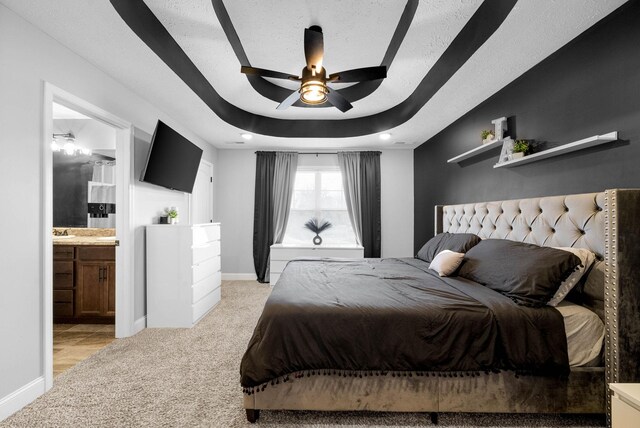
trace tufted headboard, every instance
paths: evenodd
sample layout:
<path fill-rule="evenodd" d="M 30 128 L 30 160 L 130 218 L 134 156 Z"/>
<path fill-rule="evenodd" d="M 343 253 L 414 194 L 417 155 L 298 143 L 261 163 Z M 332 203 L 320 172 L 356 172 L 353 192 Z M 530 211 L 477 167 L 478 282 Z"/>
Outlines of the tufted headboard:
<path fill-rule="evenodd" d="M 604 260 L 604 306 L 606 331 L 605 338 L 605 360 L 606 384 L 613 382 L 640 383 L 640 278 L 640 189 L 612 189 L 598 193 L 594 193 L 441 206 L 436 206 L 435 232 L 474 233 L 483 238 L 509 239 L 545 246 L 565 246 L 587 248 Z M 607 409 L 610 416 L 610 400 L 607 400 Z"/>
<path fill-rule="evenodd" d="M 605 192 L 501 201 L 473 203 L 454 205 L 436 206 L 436 234 L 441 232 L 460 233 L 473 233 L 483 238 L 506 239 L 544 246 L 586 248 L 594 252 L 600 259 L 604 259 L 604 214 Z"/>

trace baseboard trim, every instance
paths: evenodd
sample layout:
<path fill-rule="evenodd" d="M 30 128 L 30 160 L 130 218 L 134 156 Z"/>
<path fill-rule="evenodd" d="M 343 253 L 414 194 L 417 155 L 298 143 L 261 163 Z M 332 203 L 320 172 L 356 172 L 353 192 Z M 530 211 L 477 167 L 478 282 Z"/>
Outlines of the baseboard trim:
<path fill-rule="evenodd" d="M 145 329 L 147 324 L 146 317 L 146 315 L 136 320 L 134 323 L 132 335 L 134 335 Z"/>
<path fill-rule="evenodd" d="M 15 391 L 0 399 L 0 421 L 4 420 L 33 401 L 45 392 L 45 381 L 44 377 L 39 377 Z"/>
<path fill-rule="evenodd" d="M 222 273 L 221 278 L 223 280 L 231 281 L 236 280 L 248 280 L 246 281 L 254 280 L 254 282 L 257 278 L 255 273 Z"/>

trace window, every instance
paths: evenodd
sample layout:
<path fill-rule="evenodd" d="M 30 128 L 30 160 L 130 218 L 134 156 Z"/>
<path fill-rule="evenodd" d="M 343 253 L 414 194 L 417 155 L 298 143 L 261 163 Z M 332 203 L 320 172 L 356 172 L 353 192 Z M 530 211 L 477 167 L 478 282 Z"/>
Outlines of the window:
<path fill-rule="evenodd" d="M 323 244 L 355 244 L 355 236 L 349 218 L 344 195 L 341 172 L 337 169 L 328 169 L 324 167 L 320 169 L 301 169 L 297 171 L 292 199 L 291 208 L 285 235 L 283 242 L 291 244 L 311 244 L 315 234 L 304 227 L 305 222 L 314 217 L 331 222 L 333 227 L 321 233 Z"/>

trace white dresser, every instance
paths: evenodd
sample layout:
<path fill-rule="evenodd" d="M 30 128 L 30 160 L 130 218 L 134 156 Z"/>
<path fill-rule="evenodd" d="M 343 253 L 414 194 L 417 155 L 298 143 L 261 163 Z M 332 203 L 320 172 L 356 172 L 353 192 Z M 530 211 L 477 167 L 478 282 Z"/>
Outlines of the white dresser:
<path fill-rule="evenodd" d="M 206 223 L 194 225 L 151 225 L 146 227 L 146 241 L 147 327 L 192 327 L 211 309 L 221 300 L 220 223 Z"/>
<path fill-rule="evenodd" d="M 363 258 L 364 249 L 362 246 L 352 245 L 311 245 L 281 244 L 275 244 L 270 247 L 270 284 L 274 285 L 279 278 L 287 263 L 291 260 L 297 257 L 327 257 L 350 258 Z"/>
<path fill-rule="evenodd" d="M 640 427 L 640 384 L 624 383 L 612 383 L 608 385 L 613 393 L 611 398 L 612 418 L 612 428 L 625 428 Z"/>

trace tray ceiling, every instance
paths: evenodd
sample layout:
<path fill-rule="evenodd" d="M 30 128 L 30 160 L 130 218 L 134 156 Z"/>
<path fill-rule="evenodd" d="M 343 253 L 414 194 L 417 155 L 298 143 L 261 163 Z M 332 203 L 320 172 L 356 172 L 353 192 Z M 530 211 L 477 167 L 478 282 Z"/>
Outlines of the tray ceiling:
<path fill-rule="evenodd" d="M 109 2 L 45 1 L 0 0 L 4 4 L 130 88 L 206 140 L 219 147 L 230 147 L 246 129 L 257 135 L 244 147 L 313 149 L 320 148 L 385 147 L 401 141 L 411 148 L 425 141 L 622 4 L 623 0 L 567 2 L 548 0 L 520 0 L 513 6 L 510 1 L 474 0 L 428 0 L 419 2 L 406 33 L 389 68 L 388 76 L 370 95 L 353 102 L 354 108 L 344 114 L 334 108 L 290 108 L 281 112 L 275 109 L 277 102 L 262 96 L 239 71 L 241 63 L 226 34 L 210 0 L 145 0 L 145 4 L 216 93 L 226 102 L 256 120 L 233 121 L 213 107 L 131 30 Z M 330 73 L 352 68 L 380 65 L 405 11 L 406 1 L 290 1 L 228 0 L 223 3 L 246 56 L 252 66 L 298 74 L 304 65 L 303 29 L 313 24 L 322 25 L 325 41 L 325 67 Z M 450 46 L 482 7 L 506 8 L 504 17 L 481 44 L 466 57 L 429 96 L 414 100 L 425 77 L 445 56 L 456 57 Z M 323 127 L 348 129 L 355 126 L 343 136 L 328 138 L 319 131 L 318 138 L 287 137 L 276 129 L 309 126 L 310 134 Z M 382 124 L 385 112 L 405 109 L 409 100 L 417 108 L 388 130 L 362 125 L 368 121 Z M 273 84 L 293 90 L 296 83 L 272 80 Z M 393 137 L 383 142 L 374 134 L 389 131 Z M 261 122 L 283 124 L 273 127 L 254 127 Z M 335 84 L 335 89 L 348 86 Z"/>

